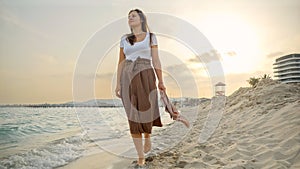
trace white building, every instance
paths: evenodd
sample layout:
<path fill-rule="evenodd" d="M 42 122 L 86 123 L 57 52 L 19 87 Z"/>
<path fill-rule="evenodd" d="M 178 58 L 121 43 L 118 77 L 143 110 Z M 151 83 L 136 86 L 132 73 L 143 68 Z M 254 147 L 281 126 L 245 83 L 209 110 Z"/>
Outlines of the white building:
<path fill-rule="evenodd" d="M 300 82 L 300 54 L 291 54 L 289 55 L 288 55 L 277 58 L 274 64 L 274 70 L 275 78 L 281 82 L 286 83 L 295 83 Z"/>
<path fill-rule="evenodd" d="M 223 84 L 225 83 L 219 82 L 215 85 L 215 96 L 225 96 L 225 86 L 227 85 Z"/>

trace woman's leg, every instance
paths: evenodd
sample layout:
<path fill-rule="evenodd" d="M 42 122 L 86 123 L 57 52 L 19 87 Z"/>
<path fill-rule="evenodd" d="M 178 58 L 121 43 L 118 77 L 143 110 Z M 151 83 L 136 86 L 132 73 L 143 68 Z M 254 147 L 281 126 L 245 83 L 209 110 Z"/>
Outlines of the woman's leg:
<path fill-rule="evenodd" d="M 140 134 L 131 134 L 133 139 L 134 144 L 138 155 L 138 165 L 143 165 L 145 162 L 144 154 L 143 150 L 142 135 Z"/>
<path fill-rule="evenodd" d="M 151 149 L 151 135 L 148 133 L 144 133 L 144 137 L 145 141 L 144 146 L 144 153 L 146 153 L 150 151 Z"/>

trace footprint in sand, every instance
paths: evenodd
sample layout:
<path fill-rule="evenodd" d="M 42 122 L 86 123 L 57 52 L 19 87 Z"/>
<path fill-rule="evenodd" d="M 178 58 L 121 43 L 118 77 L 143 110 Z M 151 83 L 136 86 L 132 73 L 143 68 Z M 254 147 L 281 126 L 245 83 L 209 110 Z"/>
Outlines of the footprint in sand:
<path fill-rule="evenodd" d="M 219 96 L 217 97 L 213 97 L 211 103 L 211 108 L 209 112 L 205 123 L 202 129 L 198 140 L 200 144 L 204 143 L 209 139 L 216 129 L 217 128 L 222 117 L 225 106 L 226 98 L 225 96 Z"/>

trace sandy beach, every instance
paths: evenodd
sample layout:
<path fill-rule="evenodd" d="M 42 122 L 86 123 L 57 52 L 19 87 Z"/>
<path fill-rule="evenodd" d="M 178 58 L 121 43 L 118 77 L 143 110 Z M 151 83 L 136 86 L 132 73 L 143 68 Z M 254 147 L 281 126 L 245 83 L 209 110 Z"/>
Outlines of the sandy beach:
<path fill-rule="evenodd" d="M 84 169 L 82 168 L 91 169 L 115 169 L 124 168 L 124 166 L 128 166 L 131 165 L 132 161 L 133 160 L 121 158 L 106 152 L 99 152 L 101 153 L 90 154 L 92 155 L 85 156 L 65 166 L 58 168 L 61 169 Z"/>
<path fill-rule="evenodd" d="M 226 103 L 221 116 L 220 121 L 210 137 L 204 143 L 199 143 L 199 138 L 200 134 L 205 135 L 210 133 L 202 133 L 212 130 L 204 130 L 206 124 L 213 124 L 214 120 L 218 122 L 218 116 L 212 116 L 214 106 L 211 101 L 207 101 L 196 107 L 187 107 L 181 109 L 182 113 L 188 117 L 188 111 L 197 110 L 196 118 L 193 122 L 190 130 L 184 129 L 183 125 L 177 122 L 158 133 L 154 134 L 152 153 L 149 154 L 146 160 L 147 168 L 155 169 L 174 168 L 202 168 L 213 169 L 217 168 L 236 169 L 244 168 L 249 169 L 270 169 L 300 168 L 300 84 L 283 84 L 269 79 L 260 81 L 255 88 L 241 88 L 226 98 Z M 94 169 L 99 168 L 133 168 L 132 159 L 126 159 L 118 157 L 108 153 L 101 152 L 93 155 L 83 157 L 62 168 L 62 169 L 79 168 Z M 176 144 L 172 145 L 173 140 L 179 140 Z M 175 133 L 181 133 L 186 132 L 183 136 Z M 169 145 L 169 149 L 162 146 Z M 165 151 L 157 151 L 163 149 Z"/>

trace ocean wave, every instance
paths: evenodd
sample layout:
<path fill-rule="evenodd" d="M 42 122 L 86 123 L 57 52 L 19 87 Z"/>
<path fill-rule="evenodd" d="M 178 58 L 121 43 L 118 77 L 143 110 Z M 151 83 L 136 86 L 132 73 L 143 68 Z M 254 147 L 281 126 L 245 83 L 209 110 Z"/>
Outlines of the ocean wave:
<path fill-rule="evenodd" d="M 11 156 L 2 158 L 0 162 L 0 168 L 19 169 L 49 169 L 54 168 L 68 164 L 70 162 L 75 160 L 83 155 L 84 150 L 84 145 L 85 139 L 83 135 L 74 136 L 57 140 L 50 142 L 44 146 L 30 150 L 24 153 L 20 153 L 12 155 Z"/>

